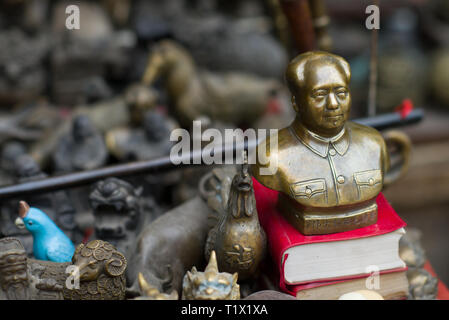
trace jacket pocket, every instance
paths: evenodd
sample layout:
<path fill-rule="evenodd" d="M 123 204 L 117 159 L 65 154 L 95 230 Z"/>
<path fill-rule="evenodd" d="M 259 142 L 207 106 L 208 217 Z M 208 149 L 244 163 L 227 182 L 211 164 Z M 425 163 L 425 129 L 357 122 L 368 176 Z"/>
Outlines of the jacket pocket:
<path fill-rule="evenodd" d="M 318 203 L 323 201 L 327 203 L 327 192 L 326 183 L 324 177 L 319 179 L 315 179 L 304 181 L 297 182 L 290 185 L 291 192 L 293 197 L 296 198 L 309 199 L 314 200 L 311 202 L 316 202 Z"/>
<path fill-rule="evenodd" d="M 354 174 L 354 179 L 357 186 L 359 198 L 361 200 L 368 200 L 376 196 L 381 191 L 382 187 L 382 177 L 381 170 L 377 169 L 373 170 L 369 170 L 358 172 Z"/>

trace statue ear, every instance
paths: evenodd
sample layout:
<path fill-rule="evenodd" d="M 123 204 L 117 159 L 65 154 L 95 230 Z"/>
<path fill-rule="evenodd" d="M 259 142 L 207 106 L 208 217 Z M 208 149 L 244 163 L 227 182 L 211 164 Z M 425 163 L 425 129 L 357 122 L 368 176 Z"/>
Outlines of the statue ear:
<path fill-rule="evenodd" d="M 292 95 L 291 100 L 292 106 L 296 113 L 300 112 L 299 111 L 299 109 L 296 102 L 296 98 L 295 95 Z"/>
<path fill-rule="evenodd" d="M 115 277 L 122 275 L 125 271 L 127 266 L 127 261 L 123 254 L 119 252 L 115 251 L 112 255 L 110 259 L 106 262 L 105 266 L 105 270 L 108 275 Z"/>

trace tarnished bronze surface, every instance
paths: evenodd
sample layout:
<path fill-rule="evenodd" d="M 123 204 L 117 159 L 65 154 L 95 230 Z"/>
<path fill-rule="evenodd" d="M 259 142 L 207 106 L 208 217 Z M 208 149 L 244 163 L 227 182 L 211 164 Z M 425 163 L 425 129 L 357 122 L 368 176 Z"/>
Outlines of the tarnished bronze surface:
<path fill-rule="evenodd" d="M 153 85 L 156 80 L 160 78 L 164 79 L 165 86 L 169 97 L 174 106 L 174 110 L 181 125 L 185 127 L 191 126 L 192 121 L 202 116 L 209 116 L 213 121 L 217 120 L 239 124 L 243 121 L 254 121 L 259 118 L 265 113 L 269 99 L 281 89 L 281 83 L 274 79 L 259 78 L 252 75 L 240 72 L 230 72 L 224 73 L 207 71 L 198 67 L 187 50 L 176 42 L 169 40 L 163 40 L 153 46 L 142 80 L 144 85 Z"/>
<path fill-rule="evenodd" d="M 208 229 L 208 219 L 209 207 L 197 196 L 165 213 L 149 224 L 145 226 L 135 241 L 134 253 L 132 254 L 127 272 L 127 278 L 131 293 L 141 294 L 138 282 L 138 275 L 140 271 L 148 283 L 160 292 L 169 294 L 174 290 L 181 293 L 183 277 L 187 271 L 193 266 L 203 265 L 203 249 L 205 245 Z"/>
<path fill-rule="evenodd" d="M 85 244 L 78 245 L 72 258 L 72 264 L 78 268 L 79 273 L 80 287 L 71 289 L 66 287 L 63 288 L 64 300 L 123 300 L 125 297 L 126 282 L 125 273 L 128 263 L 124 255 L 120 252 L 110 243 L 100 240 L 93 240 Z"/>
<path fill-rule="evenodd" d="M 0 239 L 0 300 L 64 300 L 121 300 L 125 298 L 125 291 L 126 285 L 125 272 L 127 265 L 126 258 L 110 243 L 100 240 L 94 240 L 87 243 L 78 245 L 71 262 L 65 262 L 61 263 L 27 258 L 26 253 L 19 239 L 10 237 Z M 73 286 L 78 273 L 74 270 L 79 270 L 79 287 L 70 287 L 68 284 L 71 276 Z M 68 266 L 77 267 L 69 270 Z"/>
<path fill-rule="evenodd" d="M 349 64 L 341 57 L 325 52 L 308 52 L 298 56 L 290 62 L 286 72 L 286 77 L 292 96 L 292 103 L 297 115 L 291 125 L 278 132 L 278 150 L 269 150 L 270 143 L 268 138 L 265 143 L 267 148 L 266 155 L 271 167 L 276 167 L 277 171 L 270 175 L 262 175 L 259 170 L 265 161 L 258 162 L 252 168 L 252 172 L 256 179 L 267 187 L 280 191 L 279 208 L 289 221 L 303 234 L 322 234 L 346 231 L 370 225 L 377 221 L 377 209 L 375 198 L 382 189 L 385 174 L 389 167 L 389 158 L 385 142 L 380 133 L 375 129 L 347 121 L 351 105 L 349 86 L 351 75 Z"/>
<path fill-rule="evenodd" d="M 221 208 L 218 222 L 209 232 L 205 248 L 205 255 L 208 260 L 211 250 L 215 250 L 218 258 L 220 268 L 222 271 L 231 273 L 238 272 L 239 279 L 243 280 L 254 278 L 257 274 L 261 262 L 265 256 L 266 244 L 266 235 L 259 223 L 253 186 L 251 177 L 248 172 L 248 165 L 246 160 L 239 172 L 233 177 L 227 203 Z"/>
<path fill-rule="evenodd" d="M 138 280 L 141 296 L 140 296 L 134 299 L 141 300 L 178 300 L 178 293 L 174 290 L 169 294 L 161 293 L 158 289 L 147 282 L 147 281 L 141 272 L 139 272 L 138 275 Z"/>

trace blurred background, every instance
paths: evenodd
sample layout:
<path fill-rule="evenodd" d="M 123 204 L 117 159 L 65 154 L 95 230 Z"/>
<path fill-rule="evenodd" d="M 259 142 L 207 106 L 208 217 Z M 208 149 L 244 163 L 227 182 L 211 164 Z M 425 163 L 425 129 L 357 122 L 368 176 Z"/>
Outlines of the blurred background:
<path fill-rule="evenodd" d="M 193 120 L 201 120 L 204 127 L 227 128 L 280 128 L 289 124 L 292 118 L 289 94 L 282 78 L 287 61 L 299 53 L 314 49 L 330 51 L 346 58 L 352 67 L 352 118 L 366 117 L 368 113 L 370 66 L 373 31 L 366 28 L 366 8 L 372 1 L 313 1 L 306 7 L 307 1 L 267 0 L 113 0 L 91 1 L 0 0 L 0 184 L 6 185 L 57 174 L 97 168 L 110 164 L 154 158 L 168 153 L 168 130 L 178 127 L 189 129 Z M 401 128 L 410 138 L 413 144 L 409 168 L 405 176 L 385 191 L 387 198 L 409 226 L 419 229 L 428 258 L 442 281 L 449 282 L 449 1 L 445 0 L 380 1 L 380 25 L 376 42 L 377 82 L 375 100 L 375 114 L 395 112 L 407 100 L 416 108 L 423 108 L 426 114 L 420 123 Z M 195 192 L 198 173 L 187 171 L 170 175 L 157 175 L 128 179 L 144 185 L 144 194 L 150 195 L 159 206 L 169 208 L 191 197 Z M 86 187 L 71 191 L 56 204 L 48 202 L 44 195 L 30 200 L 63 213 L 68 204 L 79 212 L 88 210 Z M 2 236 L 15 234 L 9 227 L 13 203 L 2 201 Z M 81 28 L 69 29 L 72 12 L 66 12 L 68 5 L 78 5 Z M 90 219 L 75 221 L 80 226 L 88 226 Z"/>

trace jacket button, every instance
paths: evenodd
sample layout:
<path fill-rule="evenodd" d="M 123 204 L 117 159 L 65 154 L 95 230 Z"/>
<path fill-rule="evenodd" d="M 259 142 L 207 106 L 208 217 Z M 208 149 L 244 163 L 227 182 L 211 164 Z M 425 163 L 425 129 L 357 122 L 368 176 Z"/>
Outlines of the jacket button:
<path fill-rule="evenodd" d="M 370 178 L 368 181 L 370 186 L 373 186 L 374 185 L 374 181 L 373 178 Z"/>
<path fill-rule="evenodd" d="M 309 187 L 308 188 L 307 186 L 305 191 L 307 195 L 311 195 L 312 191 Z"/>
<path fill-rule="evenodd" d="M 342 184 L 346 181 L 345 180 L 344 176 L 341 175 L 337 177 L 337 182 L 341 184 Z"/>
<path fill-rule="evenodd" d="M 333 149 L 331 149 L 330 148 L 329 153 L 331 156 L 335 156 L 336 155 L 336 151 Z"/>

